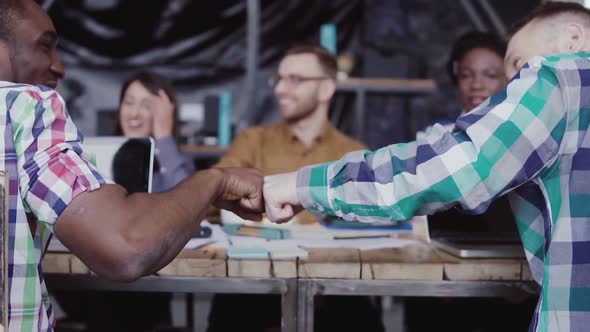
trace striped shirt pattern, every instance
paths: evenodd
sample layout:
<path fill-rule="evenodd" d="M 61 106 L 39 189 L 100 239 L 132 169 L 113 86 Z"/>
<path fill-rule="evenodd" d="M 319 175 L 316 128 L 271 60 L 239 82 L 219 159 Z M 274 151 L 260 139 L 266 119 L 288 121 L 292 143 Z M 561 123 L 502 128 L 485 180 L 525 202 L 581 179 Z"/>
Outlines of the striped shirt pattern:
<path fill-rule="evenodd" d="M 530 327 L 530 331 L 587 331 L 590 321 L 590 53 L 537 57 L 529 61 L 505 88 L 468 114 L 460 117 L 451 132 L 437 124 L 426 133 L 418 135 L 415 142 L 391 145 L 375 151 L 355 151 L 334 162 L 305 168 L 298 172 L 298 195 L 304 206 L 314 211 L 340 216 L 347 220 L 374 221 L 407 219 L 415 215 L 428 214 L 457 205 L 468 212 L 483 213 L 494 199 L 507 193 L 513 211 L 533 276 L 543 289 Z"/>
<path fill-rule="evenodd" d="M 105 181 L 90 161 L 89 155 L 83 152 L 81 145 L 82 136 L 67 113 L 64 102 L 57 92 L 44 87 L 37 87 L 0 81 L 0 130 L 5 134 L 0 141 L 0 148 L 3 152 L 0 158 L 0 171 L 5 171 L 9 177 L 9 255 L 8 259 L 9 319 L 9 331 L 54 331 L 53 313 L 42 274 L 42 259 L 53 231 L 54 222 L 77 194 L 99 188 Z"/>

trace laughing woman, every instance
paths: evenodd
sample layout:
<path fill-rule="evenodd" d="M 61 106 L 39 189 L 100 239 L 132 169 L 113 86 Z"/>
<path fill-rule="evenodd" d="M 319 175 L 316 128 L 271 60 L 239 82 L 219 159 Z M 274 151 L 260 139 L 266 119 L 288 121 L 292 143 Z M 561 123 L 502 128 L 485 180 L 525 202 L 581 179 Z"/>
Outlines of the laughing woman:
<path fill-rule="evenodd" d="M 121 88 L 120 102 L 117 125 L 114 134 L 129 137 L 151 137 L 155 140 L 156 154 L 156 164 L 153 180 L 153 192 L 160 192 L 171 188 L 195 172 L 194 165 L 180 153 L 176 144 L 177 118 L 177 106 L 175 93 L 170 82 L 162 76 L 148 72 L 140 72 L 126 80 Z"/>

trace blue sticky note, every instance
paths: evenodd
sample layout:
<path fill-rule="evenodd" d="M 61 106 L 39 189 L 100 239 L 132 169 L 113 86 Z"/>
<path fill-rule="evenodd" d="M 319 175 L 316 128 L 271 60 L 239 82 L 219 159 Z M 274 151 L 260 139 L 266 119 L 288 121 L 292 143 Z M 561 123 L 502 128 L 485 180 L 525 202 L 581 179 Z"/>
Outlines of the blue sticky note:
<path fill-rule="evenodd" d="M 229 258 L 240 259 L 269 259 L 269 251 L 263 248 L 253 248 L 231 247 L 227 249 L 227 255 Z"/>

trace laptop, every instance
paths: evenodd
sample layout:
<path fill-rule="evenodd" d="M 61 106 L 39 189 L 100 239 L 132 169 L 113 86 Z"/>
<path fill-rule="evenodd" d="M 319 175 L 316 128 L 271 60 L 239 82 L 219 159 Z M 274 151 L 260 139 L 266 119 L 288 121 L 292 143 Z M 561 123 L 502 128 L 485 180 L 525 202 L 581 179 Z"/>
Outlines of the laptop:
<path fill-rule="evenodd" d="M 525 256 L 515 220 L 507 198 L 504 196 L 493 202 L 485 213 L 480 215 L 469 215 L 455 208 L 449 210 L 436 213 L 427 217 L 428 231 L 431 242 L 434 246 L 459 257 L 468 258 L 521 258 Z"/>
<path fill-rule="evenodd" d="M 152 181 L 154 165 L 154 143 L 153 139 L 148 137 L 142 138 L 132 138 L 116 136 L 103 136 L 99 137 L 86 137 L 83 142 L 84 150 L 92 155 L 92 160 L 95 164 L 100 172 L 106 177 L 123 186 L 129 193 L 140 192 L 151 192 L 152 188 Z"/>

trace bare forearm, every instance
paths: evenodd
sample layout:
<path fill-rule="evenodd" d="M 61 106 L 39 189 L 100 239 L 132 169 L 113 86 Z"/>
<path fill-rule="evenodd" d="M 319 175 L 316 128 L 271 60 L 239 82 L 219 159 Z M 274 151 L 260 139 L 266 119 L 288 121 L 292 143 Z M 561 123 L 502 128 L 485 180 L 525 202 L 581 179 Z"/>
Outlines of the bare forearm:
<path fill-rule="evenodd" d="M 68 206 L 56 224 L 55 231 L 59 238 L 95 272 L 117 279 L 132 279 L 139 276 L 152 273 L 172 260 L 184 246 L 204 216 L 209 205 L 218 197 L 222 173 L 218 170 L 211 170 L 197 173 L 170 191 L 157 194 L 149 194 L 137 193 L 129 196 L 119 185 L 105 185 L 98 190 L 80 195 Z"/>
<path fill-rule="evenodd" d="M 127 199 L 131 207 L 130 211 L 134 211 L 137 215 L 131 215 L 126 218 L 128 225 L 125 232 L 128 240 L 135 248 L 144 248 L 144 252 L 140 253 L 141 264 L 145 269 L 143 274 L 150 274 L 156 272 L 176 257 L 197 229 L 201 220 L 205 217 L 208 208 L 218 196 L 221 177 L 221 172 L 214 170 L 200 172 L 189 178 L 172 190 L 155 195 L 145 194 L 138 194 L 130 195 Z"/>

